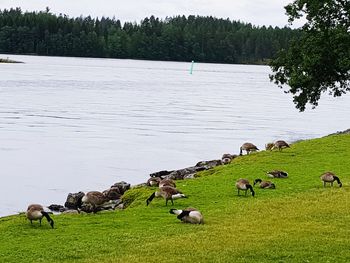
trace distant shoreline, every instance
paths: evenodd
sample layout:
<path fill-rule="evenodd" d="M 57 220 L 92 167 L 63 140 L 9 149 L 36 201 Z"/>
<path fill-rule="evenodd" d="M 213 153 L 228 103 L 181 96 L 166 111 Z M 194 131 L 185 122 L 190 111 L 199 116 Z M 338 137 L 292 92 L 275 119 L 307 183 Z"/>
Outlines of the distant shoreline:
<path fill-rule="evenodd" d="M 0 58 L 0 63 L 24 63 L 24 62 L 12 60 L 8 58 L 4 59 L 5 58 Z"/>
<path fill-rule="evenodd" d="M 167 60 L 154 60 L 150 59 L 132 58 L 123 58 L 101 57 L 97 57 L 91 56 L 93 57 L 83 56 L 70 56 L 50 55 L 46 55 L 31 53 L 25 54 L 27 53 L 9 53 L 9 55 L 20 56 L 28 56 L 45 57 L 68 58 L 77 58 L 96 59 L 100 59 L 121 60 L 131 60 L 148 61 L 169 62 L 189 63 L 192 61 L 187 61 Z M 235 65 L 242 65 L 263 66 L 269 66 L 270 59 L 266 59 L 264 60 L 246 63 L 235 63 L 213 62 L 207 62 L 195 61 L 196 63 L 211 64 Z M 0 58 L 0 63 L 26 63 L 21 61 L 16 61 L 8 59 Z M 2 52 L 1 55 L 5 55 Z"/>

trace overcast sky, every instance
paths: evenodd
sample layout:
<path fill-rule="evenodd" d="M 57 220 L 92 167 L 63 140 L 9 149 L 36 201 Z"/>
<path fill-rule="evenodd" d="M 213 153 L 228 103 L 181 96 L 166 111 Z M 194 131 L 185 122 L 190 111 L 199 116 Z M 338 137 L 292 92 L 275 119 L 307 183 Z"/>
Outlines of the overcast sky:
<path fill-rule="evenodd" d="M 251 23 L 255 25 L 277 26 L 282 27 L 289 24 L 283 7 L 293 0 L 0 0 L 0 9 L 15 7 L 21 7 L 23 11 L 43 10 L 48 6 L 53 13 L 60 14 L 60 13 L 68 15 L 69 17 L 84 16 L 90 15 L 94 17 L 106 16 L 110 17 L 114 16 L 122 21 L 137 22 L 146 17 L 153 15 L 160 18 L 178 15 L 200 15 L 205 16 L 210 15 L 219 18 L 229 18 L 232 20 L 238 20 Z"/>

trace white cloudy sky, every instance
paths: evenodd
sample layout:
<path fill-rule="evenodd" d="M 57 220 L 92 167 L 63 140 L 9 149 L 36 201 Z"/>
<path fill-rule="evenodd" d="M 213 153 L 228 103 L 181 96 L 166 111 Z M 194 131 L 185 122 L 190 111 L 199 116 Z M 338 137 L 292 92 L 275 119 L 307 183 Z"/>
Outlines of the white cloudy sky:
<path fill-rule="evenodd" d="M 94 17 L 108 16 L 112 17 L 114 16 L 122 21 L 138 22 L 145 17 L 152 15 L 162 18 L 169 16 L 180 15 L 211 15 L 220 18 L 228 18 L 245 22 L 249 22 L 255 25 L 269 25 L 282 27 L 289 24 L 283 7 L 293 0 L 0 0 L 0 9 L 15 7 L 20 7 L 24 10 L 44 10 L 48 5 L 53 13 L 60 13 L 65 14 L 71 17 L 83 15 L 84 16 L 90 15 Z"/>

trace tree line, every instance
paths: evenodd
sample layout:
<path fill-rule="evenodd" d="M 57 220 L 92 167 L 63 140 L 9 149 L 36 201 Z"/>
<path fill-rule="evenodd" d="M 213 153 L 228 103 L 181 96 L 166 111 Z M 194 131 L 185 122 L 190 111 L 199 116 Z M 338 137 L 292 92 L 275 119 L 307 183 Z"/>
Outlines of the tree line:
<path fill-rule="evenodd" d="M 81 17 L 71 18 L 63 14 L 58 15 L 52 14 L 48 7 L 45 11 L 35 12 L 23 12 L 20 8 L 0 10 L 0 52 L 5 53 L 65 56 L 98 57 L 138 59 L 175 61 L 189 61 L 225 63 L 257 63 L 266 61 L 274 57 L 279 49 L 287 49 L 291 39 L 299 35 L 299 31 L 288 28 L 268 27 L 258 27 L 251 24 L 212 17 L 192 16 L 177 16 L 160 19 L 153 16 L 145 18 L 139 23 L 126 22 L 122 24 L 119 19 L 102 17 L 102 18 Z"/>

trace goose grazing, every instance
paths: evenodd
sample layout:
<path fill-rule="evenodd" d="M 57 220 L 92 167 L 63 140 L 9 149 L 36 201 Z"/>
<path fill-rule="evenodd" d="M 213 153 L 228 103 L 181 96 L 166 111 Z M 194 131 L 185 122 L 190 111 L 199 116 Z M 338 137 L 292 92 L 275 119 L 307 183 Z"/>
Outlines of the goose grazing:
<path fill-rule="evenodd" d="M 250 143 L 246 142 L 248 143 L 244 143 L 240 148 L 240 155 L 244 154 L 243 153 L 243 151 L 246 151 L 247 155 L 254 151 L 258 151 L 259 150 L 254 144 Z"/>
<path fill-rule="evenodd" d="M 323 174 L 322 173 L 321 177 L 320 177 L 323 182 L 324 187 L 326 187 L 326 183 L 330 183 L 331 185 L 332 186 L 333 186 L 333 182 L 336 181 L 337 181 L 337 182 L 340 188 L 341 186 L 342 188 L 342 184 L 340 180 L 334 173 L 330 172 L 327 172 Z"/>
<path fill-rule="evenodd" d="M 169 186 L 175 188 L 176 188 L 176 184 L 174 180 L 170 179 L 162 179 L 159 183 L 159 187 Z"/>
<path fill-rule="evenodd" d="M 230 158 L 226 158 L 228 157 L 224 158 L 221 160 L 222 164 L 226 165 L 230 163 L 232 159 Z"/>
<path fill-rule="evenodd" d="M 233 155 L 226 153 L 225 155 L 224 153 L 221 159 L 222 164 L 225 164 L 223 165 L 229 164 L 234 157 Z"/>
<path fill-rule="evenodd" d="M 239 181 L 238 179 L 236 183 L 236 187 L 238 190 L 238 195 L 240 195 L 240 190 L 241 190 L 245 191 L 245 195 L 247 195 L 247 191 L 248 189 L 250 190 L 253 197 L 255 196 L 255 191 L 254 193 L 253 187 L 252 187 L 247 179 L 239 179 Z"/>
<path fill-rule="evenodd" d="M 161 180 L 161 178 L 159 177 L 152 177 L 150 178 L 149 178 L 147 182 L 147 186 L 159 186 L 159 184 Z"/>
<path fill-rule="evenodd" d="M 177 215 L 177 218 L 183 222 L 187 223 L 196 224 L 202 224 L 204 223 L 202 214 L 201 213 L 201 212 L 194 208 L 187 208 L 183 210 L 174 209 L 170 209 L 169 213 Z"/>
<path fill-rule="evenodd" d="M 280 151 L 284 148 L 290 148 L 290 145 L 286 142 L 282 140 L 277 140 L 279 141 L 276 141 L 271 149 L 271 150 L 276 149 L 278 149 Z"/>
<path fill-rule="evenodd" d="M 274 171 L 267 172 L 267 175 L 272 178 L 286 178 L 288 177 L 288 173 L 283 171 L 277 170 L 272 170 Z"/>
<path fill-rule="evenodd" d="M 269 181 L 263 181 L 260 179 L 255 179 L 254 181 L 254 185 L 253 183 L 254 187 L 257 183 L 259 183 L 260 188 L 267 189 L 274 189 L 276 188 L 274 183 L 273 183 Z"/>
<path fill-rule="evenodd" d="M 31 223 L 31 225 L 33 220 L 39 220 L 41 227 L 41 222 L 43 217 L 47 217 L 46 218 L 52 228 L 54 228 L 54 222 L 51 218 L 47 212 L 45 212 L 43 206 L 42 206 L 38 204 L 32 204 L 28 206 L 26 213 L 26 217 L 30 220 Z"/>
<path fill-rule="evenodd" d="M 268 143 L 266 144 L 265 145 L 265 150 L 272 150 L 273 146 L 274 148 L 274 143 Z"/>
<path fill-rule="evenodd" d="M 82 201 L 83 203 L 87 203 L 91 204 L 93 208 L 93 212 L 96 213 L 97 211 L 97 207 L 109 201 L 107 197 L 102 193 L 97 191 L 92 191 L 88 192 L 83 196 Z"/>
<path fill-rule="evenodd" d="M 181 192 L 175 188 L 170 186 L 164 186 L 159 188 L 159 191 L 154 192 L 146 201 L 147 205 L 148 206 L 154 198 L 155 197 L 163 197 L 166 201 L 166 206 L 167 206 L 169 199 L 172 203 L 173 206 L 173 200 L 175 199 L 182 198 L 186 198 L 186 196 Z"/>

